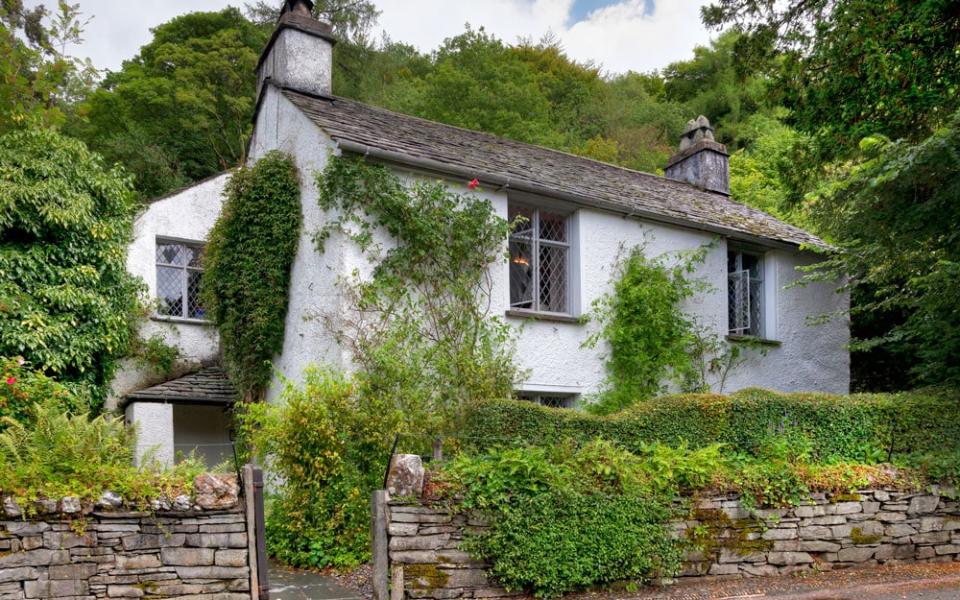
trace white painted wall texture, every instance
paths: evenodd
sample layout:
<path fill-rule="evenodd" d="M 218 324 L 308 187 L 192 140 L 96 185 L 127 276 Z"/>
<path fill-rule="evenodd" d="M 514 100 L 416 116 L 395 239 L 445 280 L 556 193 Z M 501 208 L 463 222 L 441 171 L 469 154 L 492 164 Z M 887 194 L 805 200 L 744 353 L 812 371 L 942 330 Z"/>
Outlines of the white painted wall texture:
<path fill-rule="evenodd" d="M 350 368 L 350 353 L 335 340 L 336 323 L 345 316 L 348 307 L 339 283 L 356 272 L 368 277 L 371 265 L 353 244 L 339 236 L 331 237 L 323 254 L 316 249 L 312 236 L 328 217 L 318 208 L 315 178 L 337 146 L 277 90 L 268 87 L 262 102 L 250 151 L 252 162 L 274 148 L 294 155 L 302 184 L 303 229 L 292 271 L 284 347 L 274 361 L 278 373 L 268 393 L 268 399 L 277 399 L 284 379 L 298 381 L 308 366 L 326 364 L 338 368 Z M 846 309 L 847 299 L 828 284 L 785 288 L 801 275 L 795 267 L 815 262 L 815 257 L 793 250 L 771 247 L 764 256 L 767 282 L 768 337 L 781 345 L 769 347 L 764 356 L 757 354 L 729 376 L 724 392 L 754 386 L 785 390 L 813 390 L 841 393 L 848 391 L 849 359 L 845 345 L 850 338 L 845 321 L 836 320 L 813 327 L 806 322 L 814 316 Z M 698 230 L 647 222 L 598 209 L 570 205 L 574 245 L 571 250 L 574 317 L 588 311 L 595 300 L 610 289 L 618 260 L 626 249 L 643 244 L 649 257 L 714 244 L 695 275 L 709 283 L 713 290 L 690 300 L 684 308 L 723 337 L 727 328 L 726 240 Z M 507 321 L 517 329 L 517 359 L 525 375 L 517 389 L 587 395 L 598 391 L 604 383 L 606 349 L 603 344 L 591 350 L 582 346 L 596 325 L 509 317 Z M 157 234 L 204 240 L 220 203 L 210 199 L 223 185 L 219 179 L 154 205 L 138 222 L 138 243 L 131 250 L 131 269 L 151 282 L 153 254 L 138 246 Z M 503 315 L 509 304 L 509 276 L 506 263 L 493 265 L 493 314 Z M 190 331 L 179 332 L 188 355 L 208 355 L 216 345 Z M 474 194 L 491 202 L 499 214 L 507 217 L 507 192 L 480 189 Z M 419 176 L 397 168 L 397 173 L 408 182 Z M 465 194 L 464 182 L 450 182 L 451 187 Z M 182 229 L 190 221 L 194 229 Z"/>
<path fill-rule="evenodd" d="M 156 279 L 156 241 L 158 237 L 205 243 L 222 209 L 224 188 L 230 174 L 224 174 L 197 184 L 185 190 L 151 202 L 135 221 L 133 243 L 128 247 L 127 268 L 130 273 L 142 279 L 147 287 L 147 300 L 152 303 L 157 296 Z M 219 352 L 219 341 L 215 328 L 206 323 L 195 321 L 172 320 L 152 315 L 141 324 L 139 333 L 145 339 L 155 335 L 161 335 L 167 344 L 178 347 L 180 357 L 174 373 L 181 374 L 194 369 L 201 364 L 216 360 Z M 161 377 L 127 359 L 122 365 L 111 386 L 111 396 L 107 407 L 113 409 L 123 395 L 163 381 L 166 377 Z"/>

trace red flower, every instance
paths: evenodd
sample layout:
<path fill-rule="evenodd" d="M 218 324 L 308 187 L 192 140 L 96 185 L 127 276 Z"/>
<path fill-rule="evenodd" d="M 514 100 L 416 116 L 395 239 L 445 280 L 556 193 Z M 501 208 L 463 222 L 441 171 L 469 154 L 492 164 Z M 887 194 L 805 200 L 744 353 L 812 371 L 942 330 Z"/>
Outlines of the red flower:
<path fill-rule="evenodd" d="M 467 185 L 468 189 L 473 190 L 479 185 L 479 182 L 477 178 L 475 178 Z"/>
<path fill-rule="evenodd" d="M 12 385 L 16 383 L 16 381 L 17 381 L 15 377 L 8 377 L 6 381 L 6 382 L 8 385 Z"/>

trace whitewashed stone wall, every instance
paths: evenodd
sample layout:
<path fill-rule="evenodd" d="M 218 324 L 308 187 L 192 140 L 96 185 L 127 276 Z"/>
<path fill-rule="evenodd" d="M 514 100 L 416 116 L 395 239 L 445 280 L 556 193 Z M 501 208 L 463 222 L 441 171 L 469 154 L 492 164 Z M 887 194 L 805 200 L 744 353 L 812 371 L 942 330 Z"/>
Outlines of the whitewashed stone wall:
<path fill-rule="evenodd" d="M 747 511 L 737 497 L 717 497 L 700 500 L 688 520 L 673 523 L 676 536 L 690 543 L 680 577 L 726 576 L 731 577 L 776 576 L 811 570 L 828 570 L 900 562 L 948 562 L 960 560 L 960 505 L 953 490 L 942 495 L 936 487 L 933 492 L 920 494 L 885 490 L 867 490 L 831 501 L 824 494 L 813 494 L 806 505 L 790 508 Z M 395 586 L 401 578 L 405 598 L 418 599 L 490 598 L 512 596 L 487 577 L 486 564 L 475 560 L 459 548 L 465 534 L 488 527 L 488 523 L 463 514 L 453 514 L 444 505 L 397 503 L 388 504 L 387 525 L 389 556 Z"/>

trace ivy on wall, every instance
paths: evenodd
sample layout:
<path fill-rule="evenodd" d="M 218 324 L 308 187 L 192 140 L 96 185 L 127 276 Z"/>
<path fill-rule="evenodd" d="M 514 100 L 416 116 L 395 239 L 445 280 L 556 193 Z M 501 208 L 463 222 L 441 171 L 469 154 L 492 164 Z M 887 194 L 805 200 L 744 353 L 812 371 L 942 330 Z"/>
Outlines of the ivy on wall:
<path fill-rule="evenodd" d="M 219 329 L 228 373 L 246 401 L 260 398 L 271 377 L 271 360 L 282 349 L 291 268 L 295 255 L 302 223 L 299 176 L 291 156 L 273 150 L 254 165 L 237 170 L 226 187 L 227 199 L 222 213 L 212 231 L 206 250 L 202 297 L 211 319 Z"/>

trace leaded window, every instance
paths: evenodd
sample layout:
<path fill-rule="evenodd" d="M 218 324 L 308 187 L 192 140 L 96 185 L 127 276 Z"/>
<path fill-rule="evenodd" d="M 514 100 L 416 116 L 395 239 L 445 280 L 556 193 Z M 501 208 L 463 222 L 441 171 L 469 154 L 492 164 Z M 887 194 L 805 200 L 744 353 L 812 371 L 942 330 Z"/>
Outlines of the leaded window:
<path fill-rule="evenodd" d="M 517 399 L 555 408 L 572 408 L 576 401 L 576 394 L 547 392 L 527 391 L 520 391 L 516 393 Z"/>
<path fill-rule="evenodd" d="M 510 205 L 508 212 L 509 219 L 515 224 L 509 239 L 510 263 L 510 309 L 569 314 L 569 257 L 570 249 L 568 215 L 537 208 L 519 205 Z"/>
<path fill-rule="evenodd" d="M 202 275 L 203 244 L 163 240 L 157 240 L 156 253 L 158 311 L 159 315 L 192 319 L 206 319 L 206 314 L 200 302 L 200 286 Z"/>
<path fill-rule="evenodd" d="M 730 334 L 763 337 L 764 303 L 763 259 L 761 255 L 743 251 L 738 249 L 731 249 L 728 253 L 728 309 Z"/>

